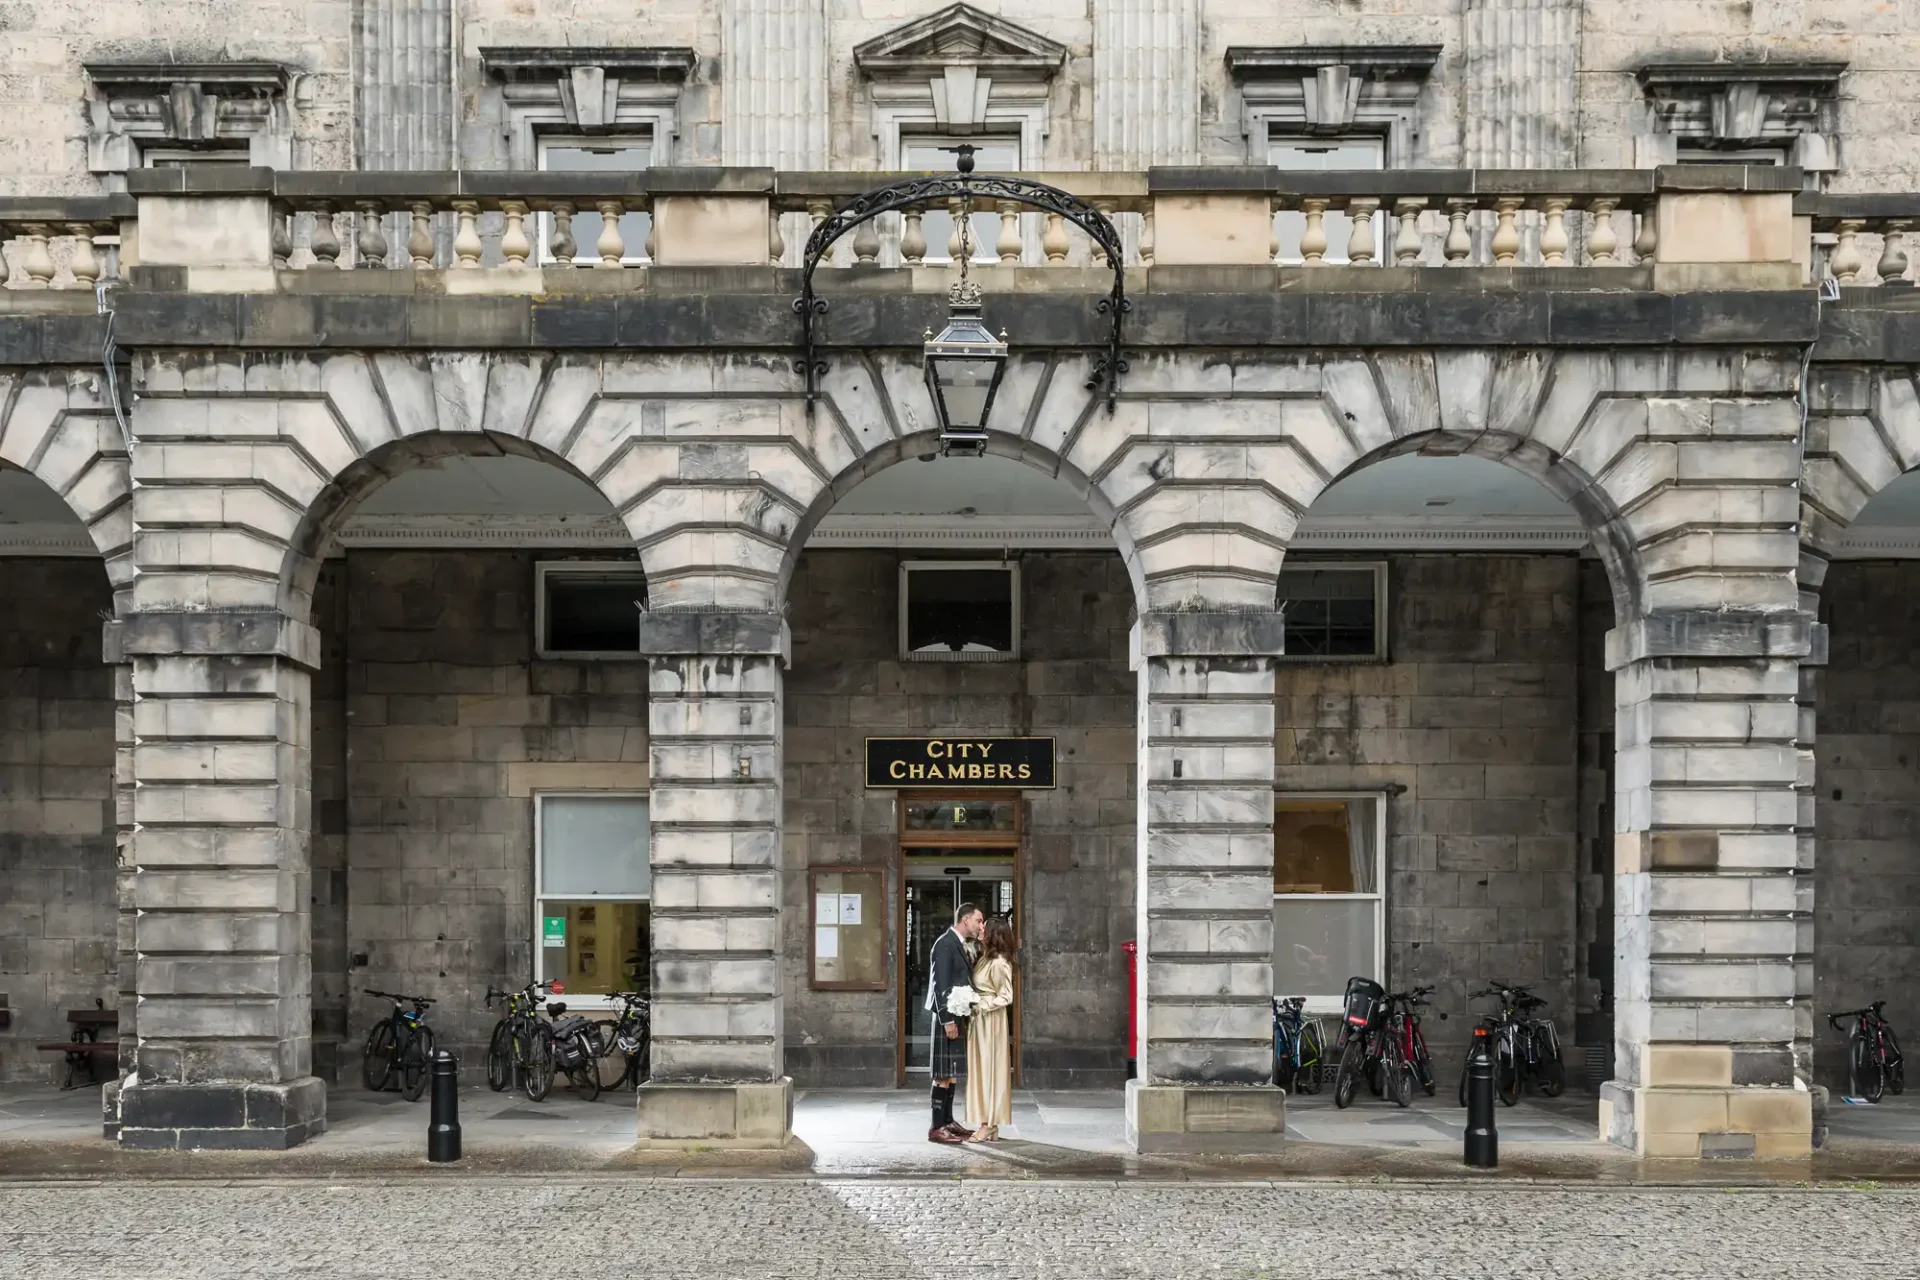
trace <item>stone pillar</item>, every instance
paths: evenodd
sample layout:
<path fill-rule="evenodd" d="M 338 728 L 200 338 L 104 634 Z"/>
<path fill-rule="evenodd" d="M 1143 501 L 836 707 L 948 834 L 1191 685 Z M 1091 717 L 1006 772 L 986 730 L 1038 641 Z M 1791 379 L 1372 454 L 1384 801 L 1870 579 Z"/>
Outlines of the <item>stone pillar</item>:
<path fill-rule="evenodd" d="M 114 782 L 117 920 L 116 931 L 119 1054 L 116 1077 L 102 1085 L 103 1136 L 114 1140 L 119 1134 L 119 1096 L 122 1080 L 137 1069 L 138 1006 L 135 937 L 136 910 L 134 890 L 134 718 L 133 669 L 124 656 L 120 622 L 110 621 L 104 626 L 103 651 L 113 675 L 115 702 L 114 726 L 115 746 Z"/>
<path fill-rule="evenodd" d="M 1093 87 L 1094 169 L 1138 169 L 1153 165 L 1188 165 L 1198 163 L 1200 26 L 1199 0 L 1102 0 L 1093 6 Z"/>
<path fill-rule="evenodd" d="M 782 819 L 782 668 L 789 655 L 787 625 L 777 613 L 655 612 L 642 615 L 641 646 L 650 659 L 650 860 L 652 868 L 652 1042 L 650 1080 L 637 1091 L 640 1146 L 692 1145 L 764 1148 L 785 1146 L 791 1135 L 791 1083 L 784 1073 L 780 930 Z"/>
<path fill-rule="evenodd" d="M 120 1142 L 136 1147 L 285 1148 L 325 1128 L 325 1088 L 311 1072 L 309 921 L 309 671 L 318 661 L 314 629 L 272 612 L 131 615 L 122 625 L 121 647 L 131 667 L 134 745 L 133 937 L 139 1014 L 132 1075 L 120 1092 Z"/>
<path fill-rule="evenodd" d="M 432 170 L 458 167 L 453 156 L 454 107 L 451 0 L 368 0 L 356 8 L 357 154 L 360 168 L 379 170 Z"/>
<path fill-rule="evenodd" d="M 1814 1125 L 1810 1080 L 1811 844 L 1801 833 L 1800 665 L 1825 647 L 1823 631 L 1802 611 L 1729 610 L 1656 612 L 1608 635 L 1608 666 L 1616 672 L 1616 1078 L 1602 1088 L 1601 1132 L 1641 1155 L 1666 1157 L 1807 1155 Z"/>
<path fill-rule="evenodd" d="M 1463 10 L 1465 165 L 1471 168 L 1573 168 L 1577 153 L 1576 111 L 1580 21 L 1585 0 L 1466 0 Z"/>
<path fill-rule="evenodd" d="M 794 170 L 827 169 L 830 114 L 825 0 L 727 0 L 723 8 L 722 87 L 722 163 L 732 166 L 763 166 Z"/>
<path fill-rule="evenodd" d="M 1136 623 L 1133 653 L 1139 692 L 1137 931 L 1141 1036 L 1138 1078 L 1127 1085 L 1128 1141 L 1141 1151 L 1246 1152 L 1277 1149 L 1284 1134 L 1284 1093 L 1271 1085 L 1272 913 L 1275 697 L 1274 657 L 1284 648 L 1278 613 L 1151 613 Z"/>

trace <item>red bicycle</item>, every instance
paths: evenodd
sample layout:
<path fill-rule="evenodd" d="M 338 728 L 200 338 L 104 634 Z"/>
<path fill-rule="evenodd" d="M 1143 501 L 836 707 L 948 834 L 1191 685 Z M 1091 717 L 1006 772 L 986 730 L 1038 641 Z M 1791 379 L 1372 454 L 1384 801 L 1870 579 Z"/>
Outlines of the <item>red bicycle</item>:
<path fill-rule="evenodd" d="M 1334 1090 L 1336 1107 L 1350 1106 L 1359 1078 L 1365 1075 L 1371 1092 L 1403 1108 L 1411 1104 L 1416 1086 L 1431 1096 L 1436 1088 L 1431 1056 L 1420 1027 L 1418 1008 L 1427 1004 L 1434 989 L 1431 985 L 1406 992 L 1388 994 L 1370 980 L 1356 979 L 1348 985 L 1346 1016 L 1343 1022 L 1341 1052 Z"/>

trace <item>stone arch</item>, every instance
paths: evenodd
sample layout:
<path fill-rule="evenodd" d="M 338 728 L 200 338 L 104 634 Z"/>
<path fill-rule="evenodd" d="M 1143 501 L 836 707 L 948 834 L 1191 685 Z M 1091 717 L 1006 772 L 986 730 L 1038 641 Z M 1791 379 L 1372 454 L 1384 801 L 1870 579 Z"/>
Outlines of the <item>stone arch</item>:
<path fill-rule="evenodd" d="M 1920 395 L 1911 366 L 1879 368 L 1839 367 L 1814 370 L 1810 380 L 1810 415 L 1802 471 L 1799 509 L 1802 549 L 1800 581 L 1810 609 L 1849 529 L 1870 501 L 1901 476 L 1920 467 Z"/>
<path fill-rule="evenodd" d="M 127 448 L 110 404 L 104 398 L 100 373 L 75 370 L 39 370 L 0 374 L 0 468 L 11 467 L 34 476 L 54 492 L 85 527 L 89 538 L 103 558 L 115 598 L 116 612 L 123 612 L 133 581 L 131 478 Z"/>

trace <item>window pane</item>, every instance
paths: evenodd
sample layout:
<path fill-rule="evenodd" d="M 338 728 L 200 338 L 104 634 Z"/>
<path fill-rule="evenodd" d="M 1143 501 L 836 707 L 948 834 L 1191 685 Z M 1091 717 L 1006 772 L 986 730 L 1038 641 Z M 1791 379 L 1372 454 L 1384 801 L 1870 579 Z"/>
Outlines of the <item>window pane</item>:
<path fill-rule="evenodd" d="M 650 168 L 651 143 L 614 141 L 596 144 L 590 141 L 564 142 L 548 140 L 541 147 L 541 168 L 550 171 L 609 172 L 636 172 Z M 605 222 L 597 210 L 576 209 L 570 227 L 575 246 L 575 260 L 595 261 L 601 257 L 596 246 Z M 647 212 L 624 213 L 619 222 L 625 260 L 643 258 L 652 220 Z M 548 253 L 547 241 L 551 234 L 551 220 L 543 215 L 542 254 Z"/>
<path fill-rule="evenodd" d="M 1284 569 L 1279 576 L 1278 603 L 1285 616 L 1285 642 L 1287 656 L 1372 657 L 1382 652 L 1377 631 L 1377 575 L 1372 569 Z"/>
<path fill-rule="evenodd" d="M 549 653 L 633 653 L 639 649 L 639 608 L 646 595 L 644 578 L 631 571 L 606 574 L 557 572 L 545 575 L 545 632 L 541 647 Z"/>
<path fill-rule="evenodd" d="M 1015 805 L 1014 801 L 903 799 L 904 829 L 910 832 L 997 832 L 1012 833 L 1015 826 Z"/>
<path fill-rule="evenodd" d="M 1009 652 L 1013 647 L 1012 620 L 1012 573 L 1000 569 L 938 570 L 910 570 L 907 575 L 907 645 L 909 652 Z"/>
<path fill-rule="evenodd" d="M 573 897 L 599 895 L 645 895 L 650 893 L 650 870 L 648 858 L 648 804 L 644 797 L 628 795 L 546 796 L 540 801 L 540 882 L 542 893 Z"/>
<path fill-rule="evenodd" d="M 1349 799 L 1277 800 L 1275 808 L 1275 846 L 1274 893 L 1291 894 L 1373 893 L 1378 891 L 1378 861 L 1377 802 L 1369 796 Z"/>
<path fill-rule="evenodd" d="M 1316 140 L 1275 136 L 1269 140 L 1269 164 L 1286 171 L 1333 171 L 1376 170 L 1384 168 L 1384 141 L 1376 137 Z M 1292 209 L 1275 213 L 1275 231 L 1280 243 L 1280 260 L 1287 262 L 1302 262 L 1301 239 L 1307 226 L 1304 213 Z M 1328 210 L 1321 221 L 1329 245 L 1323 261 L 1335 263 L 1349 261 L 1346 251 L 1351 235 L 1352 220 L 1343 212 Z M 1386 214 L 1380 213 L 1374 218 L 1375 261 L 1381 261 Z"/>
<path fill-rule="evenodd" d="M 607 994 L 615 991 L 650 990 L 650 904 L 643 902 L 589 902 L 546 899 L 542 901 L 539 940 L 539 978 L 543 981 L 562 979 L 566 987 L 561 999 L 571 994 Z"/>
<path fill-rule="evenodd" d="M 1364 976 L 1379 980 L 1382 975 L 1373 972 L 1380 905 L 1379 900 L 1351 900 L 1279 899 L 1273 905 L 1275 947 L 1273 956 L 1274 994 L 1339 997 L 1349 977 Z"/>
<path fill-rule="evenodd" d="M 968 139 L 927 137 L 901 140 L 902 168 L 948 173 L 954 170 L 958 158 L 948 149 L 966 140 L 976 147 L 976 172 L 1011 172 L 1020 169 L 1019 139 L 1015 137 L 986 137 Z M 952 262 L 951 242 L 955 221 L 946 209 L 929 209 L 923 212 L 922 231 L 927 244 L 925 262 Z M 975 212 L 970 221 L 974 261 L 998 261 L 996 246 L 1001 228 L 998 212 Z"/>

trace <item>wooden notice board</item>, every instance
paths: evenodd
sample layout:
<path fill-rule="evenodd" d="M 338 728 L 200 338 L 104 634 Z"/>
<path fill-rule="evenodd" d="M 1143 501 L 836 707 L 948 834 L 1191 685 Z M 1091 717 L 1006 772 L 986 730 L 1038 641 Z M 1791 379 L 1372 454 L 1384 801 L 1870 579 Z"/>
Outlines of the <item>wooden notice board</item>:
<path fill-rule="evenodd" d="M 886 990 L 888 951 L 886 870 L 842 866 L 810 868 L 809 884 L 809 971 L 811 988 L 825 990 Z"/>

